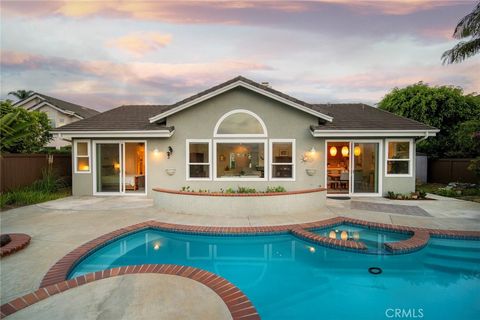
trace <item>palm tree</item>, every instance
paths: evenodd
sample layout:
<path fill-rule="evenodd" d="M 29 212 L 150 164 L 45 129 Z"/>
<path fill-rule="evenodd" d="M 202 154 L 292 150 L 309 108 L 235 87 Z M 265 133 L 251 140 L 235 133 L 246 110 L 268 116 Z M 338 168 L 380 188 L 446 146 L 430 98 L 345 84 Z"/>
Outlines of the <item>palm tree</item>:
<path fill-rule="evenodd" d="M 30 90 L 15 90 L 17 91 L 12 91 L 8 93 L 8 95 L 12 95 L 16 97 L 20 100 L 27 98 L 33 94 L 34 94 L 34 92 Z"/>
<path fill-rule="evenodd" d="M 451 49 L 444 52 L 442 56 L 443 64 L 448 63 L 446 64 L 458 63 L 476 54 L 480 51 L 480 1 L 473 11 L 464 17 L 457 25 L 453 34 L 453 38 L 460 39 L 470 37 L 472 38 L 466 41 L 461 41 Z"/>

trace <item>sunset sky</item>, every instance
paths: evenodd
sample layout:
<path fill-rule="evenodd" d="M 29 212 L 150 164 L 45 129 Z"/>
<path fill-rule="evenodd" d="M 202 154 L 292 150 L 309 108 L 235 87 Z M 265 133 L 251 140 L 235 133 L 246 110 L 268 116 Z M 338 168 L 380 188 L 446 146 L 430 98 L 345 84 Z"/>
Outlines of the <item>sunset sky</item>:
<path fill-rule="evenodd" d="M 463 87 L 466 92 L 480 92 L 480 55 L 460 64 L 443 66 L 440 59 L 443 52 L 458 42 L 450 37 L 457 22 L 474 8 L 476 1 L 438 1 L 406 0 L 393 2 L 332 0 L 313 2 L 221 2 L 199 1 L 195 2 L 125 1 L 1 1 L 1 98 L 5 99 L 9 91 L 20 89 L 32 90 L 94 108 L 101 111 L 124 104 L 169 104 L 241 74 L 258 82 L 268 81 L 276 89 L 311 103 L 342 102 L 357 102 L 376 103 L 395 86 L 401 87 L 420 81 L 435 85 L 453 85 Z"/>

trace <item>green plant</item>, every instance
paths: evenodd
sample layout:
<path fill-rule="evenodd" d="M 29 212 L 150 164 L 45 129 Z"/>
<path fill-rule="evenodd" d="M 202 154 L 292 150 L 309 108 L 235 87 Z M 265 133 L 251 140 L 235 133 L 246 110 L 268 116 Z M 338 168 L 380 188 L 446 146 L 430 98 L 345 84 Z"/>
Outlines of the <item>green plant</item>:
<path fill-rule="evenodd" d="M 480 180 L 480 157 L 478 157 L 470 161 L 468 168 L 468 170 L 472 171 L 474 173 L 478 180 Z"/>
<path fill-rule="evenodd" d="M 267 187 L 266 192 L 269 193 L 277 193 L 286 192 L 286 189 L 282 186 L 277 186 L 273 187 Z"/>
<path fill-rule="evenodd" d="M 460 193 L 460 194 L 456 191 L 452 189 L 440 188 L 434 193 L 441 196 L 450 197 L 455 197 L 460 195 L 461 194 L 461 190 Z"/>
<path fill-rule="evenodd" d="M 225 191 L 225 193 L 229 194 L 233 194 L 236 193 L 234 189 L 232 188 L 227 188 Z"/>
<path fill-rule="evenodd" d="M 67 187 L 67 184 L 65 180 L 59 177 L 57 173 L 52 170 L 50 168 L 42 170 L 42 179 L 35 181 L 28 189 L 34 191 L 38 191 L 46 193 L 52 193 L 58 191 L 59 189 Z"/>
<path fill-rule="evenodd" d="M 53 138 L 49 131 L 51 129 L 47 115 L 43 112 L 31 111 L 21 108 L 14 108 L 10 102 L 0 102 L 0 133 L 2 137 L 0 140 L 0 152 L 25 153 L 38 152 L 47 143 Z"/>
<path fill-rule="evenodd" d="M 396 199 L 396 195 L 395 192 L 391 191 L 388 191 L 387 194 L 387 198 L 392 199 Z"/>
<path fill-rule="evenodd" d="M 426 199 L 427 194 L 428 193 L 423 190 L 419 190 L 418 193 L 419 198 L 422 199 Z"/>
<path fill-rule="evenodd" d="M 189 192 L 190 190 L 190 186 L 182 186 L 181 189 L 181 191 L 185 192 Z"/>
<path fill-rule="evenodd" d="M 256 189 L 255 188 L 241 187 L 239 186 L 237 189 L 237 193 L 242 193 L 240 194 L 249 193 L 257 193 Z"/>

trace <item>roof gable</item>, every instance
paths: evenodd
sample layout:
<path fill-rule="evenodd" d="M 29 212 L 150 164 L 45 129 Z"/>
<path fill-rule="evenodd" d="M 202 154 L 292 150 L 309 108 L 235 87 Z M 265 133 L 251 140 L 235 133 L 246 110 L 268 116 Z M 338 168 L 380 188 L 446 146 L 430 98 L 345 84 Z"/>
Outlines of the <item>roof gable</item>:
<path fill-rule="evenodd" d="M 314 109 L 313 106 L 305 102 L 292 97 L 281 92 L 243 77 L 239 76 L 228 81 L 201 92 L 197 94 L 178 102 L 172 105 L 170 109 L 151 117 L 149 120 L 152 123 L 165 118 L 206 100 L 210 99 L 225 92 L 235 88 L 240 87 L 250 90 L 305 112 L 313 115 L 326 121 L 330 122 L 334 119 L 332 117 Z"/>
<path fill-rule="evenodd" d="M 17 101 L 13 105 L 15 106 L 24 104 L 36 98 L 41 100 L 40 102 L 26 109 L 35 110 L 46 104 L 65 114 L 72 115 L 76 116 L 81 119 L 85 119 L 100 113 L 99 111 L 76 104 L 55 98 L 39 93 L 35 93 L 30 96 L 22 100 Z"/>

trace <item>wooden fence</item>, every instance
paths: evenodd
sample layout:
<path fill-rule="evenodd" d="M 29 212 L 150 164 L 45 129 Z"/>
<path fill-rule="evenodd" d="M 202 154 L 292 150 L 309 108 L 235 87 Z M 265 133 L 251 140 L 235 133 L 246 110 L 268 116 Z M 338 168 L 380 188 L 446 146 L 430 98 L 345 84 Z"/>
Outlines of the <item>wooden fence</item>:
<path fill-rule="evenodd" d="M 472 159 L 440 159 L 430 160 L 429 158 L 428 165 L 428 182 L 439 183 L 460 182 L 477 183 L 478 179 L 473 172 L 467 169 Z"/>
<path fill-rule="evenodd" d="M 54 154 L 50 155 L 46 154 L 2 154 L 0 157 L 0 192 L 8 191 L 13 189 L 30 185 L 35 181 L 42 178 L 42 171 L 46 169 L 51 165 L 52 169 L 61 177 L 65 177 L 68 182 L 71 179 L 72 161 L 70 154 Z"/>

